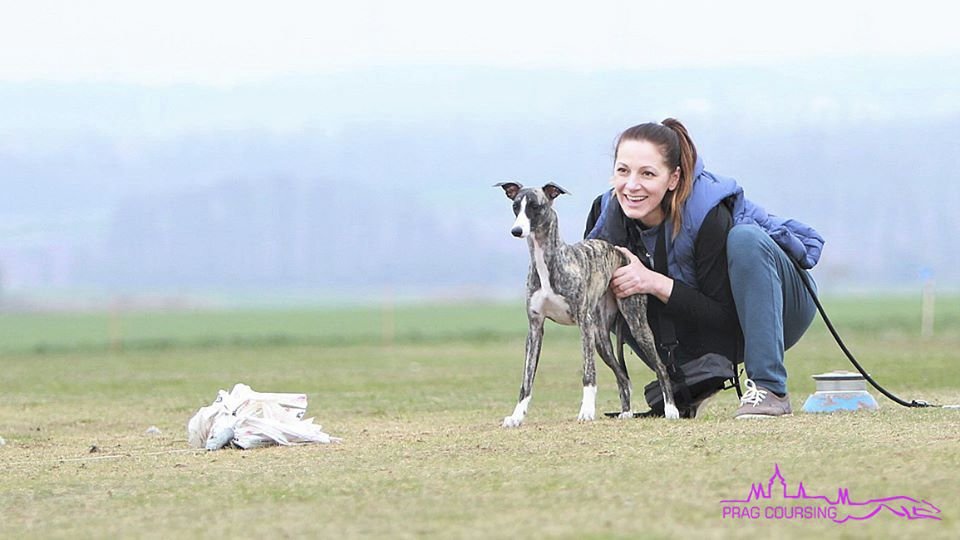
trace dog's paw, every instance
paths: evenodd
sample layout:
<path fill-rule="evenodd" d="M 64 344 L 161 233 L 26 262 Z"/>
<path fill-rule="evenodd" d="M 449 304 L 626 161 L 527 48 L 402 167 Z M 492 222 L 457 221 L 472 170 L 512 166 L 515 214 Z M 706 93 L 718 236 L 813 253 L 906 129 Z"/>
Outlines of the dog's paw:
<path fill-rule="evenodd" d="M 585 422 L 594 421 L 596 414 L 596 401 L 597 389 L 596 385 L 583 386 L 583 397 L 578 417 L 578 422 Z"/>
<path fill-rule="evenodd" d="M 504 418 L 502 424 L 502 428 L 516 428 L 521 426 L 523 421 L 523 417 L 517 417 L 512 415 Z"/>
<path fill-rule="evenodd" d="M 635 414 L 631 411 L 624 411 L 619 414 L 618 418 L 621 419 L 633 419 Z"/>
<path fill-rule="evenodd" d="M 665 418 L 672 420 L 675 420 L 680 418 L 679 412 L 676 406 L 672 404 L 665 404 L 664 410 Z"/>

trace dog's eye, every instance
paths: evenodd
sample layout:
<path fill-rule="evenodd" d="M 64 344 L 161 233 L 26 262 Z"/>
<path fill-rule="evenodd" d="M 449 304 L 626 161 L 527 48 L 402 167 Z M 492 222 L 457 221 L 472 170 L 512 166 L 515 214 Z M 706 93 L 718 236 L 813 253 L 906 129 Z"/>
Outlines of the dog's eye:
<path fill-rule="evenodd" d="M 520 203 L 519 201 L 515 201 L 513 205 L 513 211 L 515 215 L 519 215 Z"/>

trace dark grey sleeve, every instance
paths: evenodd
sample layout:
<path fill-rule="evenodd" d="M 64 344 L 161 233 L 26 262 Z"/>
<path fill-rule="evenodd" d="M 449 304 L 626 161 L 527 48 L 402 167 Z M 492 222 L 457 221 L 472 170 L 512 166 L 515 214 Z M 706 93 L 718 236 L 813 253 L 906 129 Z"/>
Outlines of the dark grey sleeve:
<path fill-rule="evenodd" d="M 730 286 L 727 267 L 726 246 L 727 235 L 733 224 L 729 209 L 722 203 L 708 213 L 702 224 L 695 242 L 695 263 L 699 289 L 695 289 L 675 280 L 673 290 L 666 306 L 666 313 L 674 317 L 690 320 L 702 325 L 724 330 L 737 331 L 739 324 Z"/>

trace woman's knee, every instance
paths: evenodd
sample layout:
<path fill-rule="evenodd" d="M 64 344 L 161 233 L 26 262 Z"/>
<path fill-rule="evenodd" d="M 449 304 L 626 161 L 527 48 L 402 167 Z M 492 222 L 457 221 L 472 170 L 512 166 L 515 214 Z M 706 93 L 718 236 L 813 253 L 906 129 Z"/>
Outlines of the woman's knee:
<path fill-rule="evenodd" d="M 757 225 L 735 225 L 729 232 L 727 238 L 727 252 L 728 264 L 732 267 L 735 263 L 755 264 L 760 256 L 770 255 L 772 240 L 766 232 Z"/>
<path fill-rule="evenodd" d="M 754 249 L 758 247 L 766 234 L 758 225 L 742 224 L 733 226 L 728 233 L 727 240 L 727 247 L 728 253 Z"/>

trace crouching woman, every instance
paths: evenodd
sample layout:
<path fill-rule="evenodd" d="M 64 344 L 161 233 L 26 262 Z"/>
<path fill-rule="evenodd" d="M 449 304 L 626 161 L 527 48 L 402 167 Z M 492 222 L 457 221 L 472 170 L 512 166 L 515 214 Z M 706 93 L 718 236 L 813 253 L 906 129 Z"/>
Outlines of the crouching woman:
<path fill-rule="evenodd" d="M 812 321 L 816 307 L 802 280 L 813 280 L 806 271 L 817 263 L 824 241 L 814 229 L 794 220 L 776 218 L 744 198 L 743 191 L 734 180 L 707 172 L 685 127 L 672 117 L 660 123 L 641 124 L 627 129 L 617 138 L 611 189 L 595 199 L 587 221 L 586 237 L 604 239 L 619 247 L 631 262 L 614 273 L 610 287 L 619 298 L 641 293 L 650 295 L 648 317 L 664 362 L 680 365 L 711 355 L 721 355 L 734 365 L 743 362 L 748 379 L 735 418 L 772 418 L 792 414 L 786 383 L 785 351 L 798 342 Z"/>

